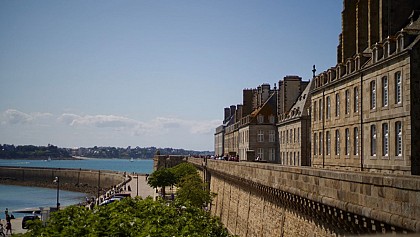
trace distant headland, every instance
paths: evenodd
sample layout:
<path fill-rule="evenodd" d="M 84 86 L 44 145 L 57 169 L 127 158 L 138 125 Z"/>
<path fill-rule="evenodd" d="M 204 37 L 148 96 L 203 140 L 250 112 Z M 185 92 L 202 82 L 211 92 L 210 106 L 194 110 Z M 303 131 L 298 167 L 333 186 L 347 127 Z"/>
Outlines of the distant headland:
<path fill-rule="evenodd" d="M 45 146 L 23 145 L 18 145 L 0 144 L 0 159 L 35 159 L 39 160 L 58 159 L 64 160 L 65 159 L 79 159 L 76 157 L 103 158 L 115 158 L 128 159 L 132 158 L 137 159 L 152 159 L 158 150 L 163 155 L 186 155 L 205 156 L 214 154 L 214 151 L 199 151 L 170 148 L 166 148 L 146 147 L 142 148 L 138 146 L 134 147 L 129 146 L 125 148 L 113 147 L 100 147 L 96 146 L 88 148 L 81 147 L 79 148 L 61 148 L 51 144 Z"/>

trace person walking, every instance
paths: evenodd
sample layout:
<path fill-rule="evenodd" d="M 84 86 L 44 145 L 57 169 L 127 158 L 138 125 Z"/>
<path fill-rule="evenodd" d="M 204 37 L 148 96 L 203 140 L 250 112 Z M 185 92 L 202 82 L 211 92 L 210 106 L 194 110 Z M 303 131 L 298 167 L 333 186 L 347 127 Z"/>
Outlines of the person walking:
<path fill-rule="evenodd" d="M 9 232 L 11 236 L 12 234 L 12 226 L 10 220 L 6 223 L 6 236 Z"/>

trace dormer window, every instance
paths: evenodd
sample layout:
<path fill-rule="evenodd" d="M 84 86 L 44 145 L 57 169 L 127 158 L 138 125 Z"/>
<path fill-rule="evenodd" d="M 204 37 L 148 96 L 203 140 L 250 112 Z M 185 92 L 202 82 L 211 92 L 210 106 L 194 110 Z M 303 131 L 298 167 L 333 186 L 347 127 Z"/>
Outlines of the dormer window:
<path fill-rule="evenodd" d="M 274 124 L 275 122 L 275 116 L 274 115 L 270 115 L 269 120 L 271 124 Z"/>
<path fill-rule="evenodd" d="M 389 41 L 387 41 L 389 40 L 385 41 L 384 46 L 383 57 L 386 58 L 389 56 Z"/>
<path fill-rule="evenodd" d="M 264 123 L 264 116 L 262 115 L 258 115 L 257 118 L 258 123 L 260 124 Z"/>

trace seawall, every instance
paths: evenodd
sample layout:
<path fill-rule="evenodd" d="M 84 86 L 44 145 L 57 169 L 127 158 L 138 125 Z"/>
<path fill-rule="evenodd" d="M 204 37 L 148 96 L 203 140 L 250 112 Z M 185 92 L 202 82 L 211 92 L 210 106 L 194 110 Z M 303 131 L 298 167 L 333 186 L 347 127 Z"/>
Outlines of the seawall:
<path fill-rule="evenodd" d="M 55 188 L 56 185 L 53 181 L 55 177 L 59 177 L 60 183 L 60 188 L 64 190 L 81 192 L 90 194 L 94 196 L 101 195 L 115 186 L 119 187 L 128 181 L 123 172 L 91 170 L 83 169 L 56 168 L 20 167 L 12 167 L 0 166 L 0 184 L 4 184 Z"/>

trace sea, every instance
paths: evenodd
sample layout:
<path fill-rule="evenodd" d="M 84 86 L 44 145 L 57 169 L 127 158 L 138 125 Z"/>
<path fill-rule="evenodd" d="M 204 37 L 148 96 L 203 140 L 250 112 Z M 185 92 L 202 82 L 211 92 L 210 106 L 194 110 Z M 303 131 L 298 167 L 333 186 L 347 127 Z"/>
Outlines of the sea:
<path fill-rule="evenodd" d="M 102 159 L 90 158 L 92 159 L 68 160 L 16 160 L 0 159 L 0 166 L 31 167 L 62 168 L 68 168 L 119 171 L 131 173 L 140 173 L 145 174 L 153 172 L 153 160 L 139 159 L 130 160 L 126 159 Z M 36 208 L 56 205 L 57 190 L 55 189 L 9 185 L 0 184 L 0 218 L 2 219 L 6 218 L 4 212 L 6 208 L 16 217 L 20 217 L 26 215 L 19 213 L 13 213 L 13 211 L 28 208 Z M 59 190 L 59 201 L 62 206 L 77 204 L 85 200 L 86 194 L 82 193 Z"/>

